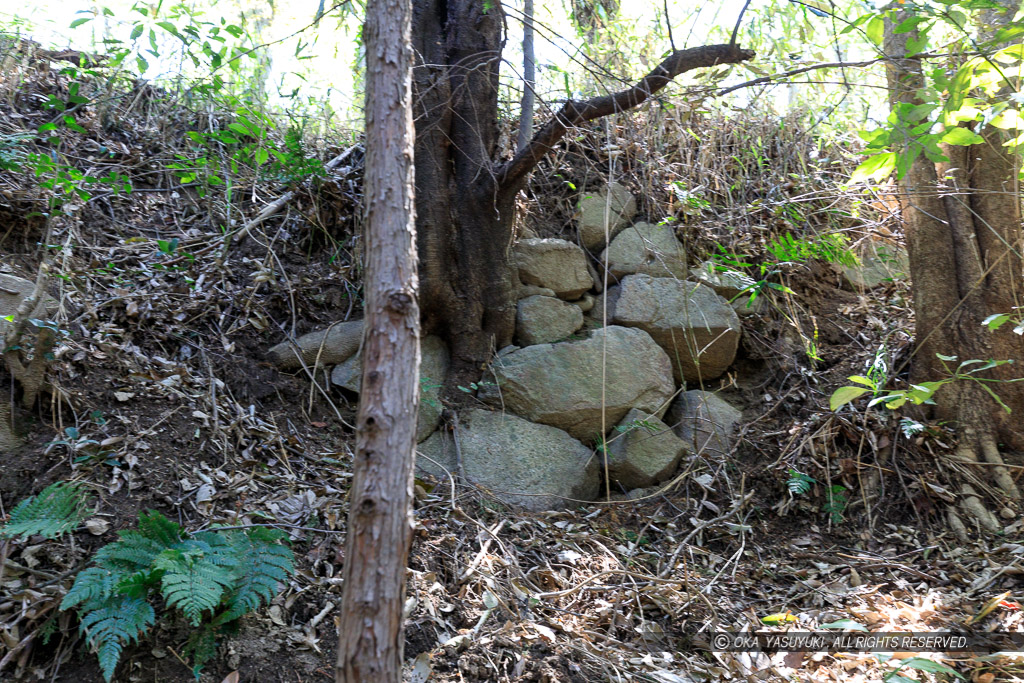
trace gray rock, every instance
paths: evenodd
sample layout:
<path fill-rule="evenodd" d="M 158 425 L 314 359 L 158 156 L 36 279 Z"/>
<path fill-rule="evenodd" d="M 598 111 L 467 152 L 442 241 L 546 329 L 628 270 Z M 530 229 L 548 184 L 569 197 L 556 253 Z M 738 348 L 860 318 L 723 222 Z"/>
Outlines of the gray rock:
<path fill-rule="evenodd" d="M 309 333 L 300 337 L 293 342 L 286 341 L 276 345 L 268 351 L 268 356 L 280 368 L 286 370 L 298 369 L 304 364 L 310 367 L 337 364 L 341 363 L 353 356 L 361 346 L 363 330 L 363 320 L 357 320 L 338 323 L 324 330 Z"/>
<path fill-rule="evenodd" d="M 637 223 L 621 232 L 602 254 L 602 262 L 607 263 L 611 275 L 620 279 L 627 275 L 640 273 L 658 277 L 675 277 L 684 280 L 688 271 L 684 249 L 676 237 L 673 224 L 655 225 L 647 223 Z"/>
<path fill-rule="evenodd" d="M 606 293 L 597 295 L 594 299 L 594 305 L 587 314 L 587 317 L 592 320 L 600 327 L 603 323 L 605 312 L 605 303 L 607 300 L 607 319 L 609 324 L 614 324 L 615 307 L 621 292 L 621 286 L 615 285 L 608 288 Z"/>
<path fill-rule="evenodd" d="M 735 270 L 719 270 L 714 261 L 708 261 L 690 269 L 691 279 L 711 287 L 718 294 L 727 300 L 731 301 L 747 288 L 756 282 L 747 275 Z M 748 300 L 745 295 L 743 301 Z"/>
<path fill-rule="evenodd" d="M 895 247 L 878 241 L 868 240 L 856 250 L 860 263 L 854 266 L 837 265 L 847 283 L 855 289 L 870 289 L 896 279 L 907 279 L 909 271 L 909 261 L 906 251 L 900 247 Z"/>
<path fill-rule="evenodd" d="M 735 359 L 741 328 L 735 311 L 709 287 L 690 281 L 651 277 L 647 275 L 631 275 L 622 280 L 621 293 L 615 305 L 614 324 L 643 329 L 666 351 L 671 359 L 676 380 L 700 381 L 713 379 L 721 375 Z"/>
<path fill-rule="evenodd" d="M 423 441 L 437 428 L 443 408 L 440 399 L 440 392 L 447 379 L 450 362 L 448 350 L 443 340 L 435 336 L 426 336 L 421 341 L 420 383 L 421 393 L 418 416 L 417 442 Z M 359 393 L 361 389 L 362 363 L 362 354 L 361 351 L 333 369 L 331 375 L 331 383 L 354 393 Z"/>
<path fill-rule="evenodd" d="M 23 301 L 35 292 L 35 282 L 16 276 L 0 272 L 0 341 L 6 333 L 10 323 L 3 318 L 15 314 Z M 30 313 L 29 318 L 46 318 L 57 309 L 56 302 L 44 292 L 41 298 Z"/>
<path fill-rule="evenodd" d="M 576 306 L 585 314 L 592 310 L 596 301 L 595 297 L 589 293 L 585 293 L 581 299 L 570 303 Z"/>
<path fill-rule="evenodd" d="M 664 481 L 673 474 L 686 450 L 686 444 L 660 418 L 632 408 L 609 436 L 608 451 L 609 476 L 627 490 L 647 487 Z"/>
<path fill-rule="evenodd" d="M 752 303 L 748 295 L 743 294 L 729 304 L 740 318 L 756 315 L 762 313 L 766 308 L 766 300 L 764 296 L 758 296 Z"/>
<path fill-rule="evenodd" d="M 642 330 L 611 326 L 595 331 L 589 339 L 530 346 L 495 360 L 493 367 L 496 386 L 485 385 L 478 394 L 479 398 L 536 422 L 557 427 L 586 442 L 592 442 L 602 434 L 602 400 L 605 414 L 604 428 L 617 423 L 633 407 L 652 413 L 663 414 L 665 403 L 674 391 L 669 360 L 664 351 Z M 605 346 L 607 353 L 606 378 L 602 385 L 602 353 Z"/>
<path fill-rule="evenodd" d="M 721 459 L 731 451 L 731 438 L 742 416 L 741 412 L 714 393 L 694 390 L 681 393 L 673 403 L 665 420 L 693 452 L 712 459 Z"/>
<path fill-rule="evenodd" d="M 517 299 L 523 299 L 532 296 L 542 296 L 555 297 L 556 295 L 554 291 L 545 287 L 540 287 L 533 285 L 521 285 L 517 293 Z"/>
<path fill-rule="evenodd" d="M 612 182 L 605 192 L 587 195 L 580 200 L 578 210 L 578 228 L 581 242 L 587 250 L 595 252 L 605 245 L 605 224 L 606 208 L 608 212 L 608 226 L 610 237 L 614 238 L 622 229 L 629 225 L 636 213 L 636 199 L 623 185 Z"/>
<path fill-rule="evenodd" d="M 599 470 L 597 459 L 589 449 L 563 431 L 552 427 L 533 423 L 511 414 L 474 409 L 463 416 L 457 431 L 465 476 L 469 483 L 479 486 L 507 504 L 532 511 L 550 510 L 577 507 L 578 502 L 596 499 L 599 488 Z M 417 469 L 445 481 L 449 474 L 457 477 L 457 462 L 452 433 L 440 430 L 418 447 L 419 453 L 431 458 L 417 457 Z"/>
<path fill-rule="evenodd" d="M 521 346 L 549 343 L 564 339 L 578 330 L 583 324 L 583 313 L 579 307 L 552 297 L 542 296 L 533 296 L 520 300 L 517 305 L 516 336 Z"/>
<path fill-rule="evenodd" d="M 519 271 L 520 280 L 525 284 L 548 288 L 554 292 L 557 297 L 567 300 L 575 300 L 594 286 L 587 268 L 586 255 L 580 247 L 567 241 L 558 239 L 525 239 L 515 245 L 515 256 Z"/>

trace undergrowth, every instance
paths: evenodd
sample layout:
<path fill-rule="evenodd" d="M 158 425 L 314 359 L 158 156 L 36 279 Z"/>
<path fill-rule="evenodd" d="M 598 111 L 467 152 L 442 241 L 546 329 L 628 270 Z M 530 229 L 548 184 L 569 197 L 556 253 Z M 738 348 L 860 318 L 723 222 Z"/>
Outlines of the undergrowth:
<path fill-rule="evenodd" d="M 278 585 L 287 581 L 294 568 L 293 552 L 282 543 L 286 534 L 271 528 L 216 529 L 190 534 L 155 510 L 141 513 L 137 530 L 120 531 L 118 540 L 100 549 L 93 558 L 92 566 L 79 573 L 60 605 L 61 610 L 76 609 L 88 645 L 96 651 L 104 678 L 111 681 L 125 645 L 140 640 L 156 622 L 157 613 L 152 604 L 159 596 L 167 608 L 180 612 L 193 628 L 184 652 L 193 658 L 193 672 L 197 677 L 203 666 L 216 654 L 217 637 L 231 631 L 237 619 L 270 601 L 277 592 Z M 27 538 L 36 534 L 51 539 L 73 530 L 84 520 L 89 496 L 81 484 L 60 481 L 18 504 L 0 531 L 0 538 Z"/>

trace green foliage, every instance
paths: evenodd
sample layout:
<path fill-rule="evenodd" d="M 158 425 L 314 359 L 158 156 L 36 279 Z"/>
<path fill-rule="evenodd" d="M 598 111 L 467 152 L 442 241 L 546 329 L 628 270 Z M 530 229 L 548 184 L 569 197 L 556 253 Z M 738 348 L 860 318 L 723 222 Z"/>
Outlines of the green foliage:
<path fill-rule="evenodd" d="M 47 538 L 55 538 L 75 529 L 85 518 L 89 498 L 88 491 L 80 484 L 68 482 L 58 482 L 47 487 L 37 495 L 24 499 L 12 509 L 7 524 L 0 528 L 0 537 L 26 537 L 37 534 Z"/>
<path fill-rule="evenodd" d="M 81 627 L 90 646 L 97 651 L 105 679 L 111 680 L 124 645 L 138 640 L 155 621 L 156 614 L 150 601 L 161 596 L 167 608 L 179 610 L 195 629 L 186 650 L 193 658 L 195 675 L 215 653 L 217 637 L 241 616 L 271 601 L 280 583 L 286 582 L 293 569 L 293 554 L 282 542 L 286 535 L 279 531 L 256 527 L 243 530 L 210 530 L 191 535 L 156 511 L 141 513 L 137 530 L 120 531 L 118 540 L 100 549 L 93 558 L 93 566 L 81 572 L 62 602 L 61 610 L 76 608 L 81 617 Z"/>
<path fill-rule="evenodd" d="M 804 495 L 808 493 L 816 482 L 816 480 L 810 476 L 792 469 L 789 469 L 789 477 L 787 481 L 787 489 L 794 495 Z"/>
<path fill-rule="evenodd" d="M 1000 383 L 1024 381 L 1024 379 L 1002 380 L 975 376 L 979 373 L 992 368 L 1013 363 L 1013 359 L 1005 360 L 980 360 L 974 359 L 961 362 L 955 370 L 951 370 L 946 363 L 958 360 L 956 356 L 937 355 L 949 376 L 939 380 L 913 384 L 907 389 L 885 389 L 886 377 L 879 378 L 859 375 L 847 377 L 858 386 L 850 385 L 840 387 L 834 391 L 830 398 L 830 409 L 835 410 L 870 392 L 873 397 L 868 408 L 880 403 L 891 409 L 898 409 L 908 402 L 915 405 L 934 404 L 933 396 L 941 387 L 954 381 L 963 380 L 977 382 L 1008 414 L 1012 411 L 988 385 L 992 383 Z"/>
<path fill-rule="evenodd" d="M 848 496 L 848 489 L 840 485 L 832 485 L 829 490 L 826 501 L 821 510 L 829 516 L 832 524 L 839 524 L 844 520 L 843 513 L 846 509 L 849 503 Z"/>
<path fill-rule="evenodd" d="M 910 678 L 899 673 L 902 669 L 909 669 L 936 674 L 944 674 L 948 677 L 953 676 L 961 680 L 966 680 L 960 673 L 945 664 L 923 657 L 912 657 L 901 661 L 898 667 L 894 670 L 885 674 L 883 678 L 884 683 L 918 683 L 919 678 Z M 879 657 L 882 662 L 892 656 Z"/>
<path fill-rule="evenodd" d="M 970 51 L 981 55 L 966 59 L 952 73 L 941 66 L 925 73 L 926 87 L 916 90 L 917 101 L 894 104 L 884 127 L 858 133 L 867 144 L 865 151 L 869 156 L 852 174 L 853 182 L 869 180 L 882 181 L 894 172 L 901 179 L 920 155 L 935 163 L 947 161 L 941 145 L 968 146 L 984 142 L 980 134 L 987 127 L 1007 131 L 1011 137 L 1004 143 L 1012 152 L 1024 144 L 1024 119 L 1020 112 L 1021 99 L 1013 95 L 1006 97 L 1004 90 L 1017 91 L 1010 75 L 1017 72 L 1024 61 L 1024 47 L 1020 44 L 999 48 L 1022 34 L 1023 28 L 1006 17 L 992 41 L 977 42 L 968 29 L 976 22 L 967 13 L 1005 9 L 989 0 L 943 0 L 937 4 L 910 3 L 899 6 L 899 10 L 913 13 L 894 28 L 896 34 L 907 34 L 907 56 L 920 53 L 938 36 L 951 39 L 943 48 L 950 52 Z M 864 25 L 871 40 L 880 45 L 885 17 L 895 21 L 895 9 L 862 16 L 841 32 L 846 33 Z"/>
<path fill-rule="evenodd" d="M 850 238 L 840 233 L 833 233 L 805 238 L 794 237 L 791 232 L 774 239 L 766 246 L 766 250 L 780 263 L 805 262 L 814 259 L 818 259 L 847 266 L 855 266 L 858 262 L 856 257 L 847 246 Z"/>

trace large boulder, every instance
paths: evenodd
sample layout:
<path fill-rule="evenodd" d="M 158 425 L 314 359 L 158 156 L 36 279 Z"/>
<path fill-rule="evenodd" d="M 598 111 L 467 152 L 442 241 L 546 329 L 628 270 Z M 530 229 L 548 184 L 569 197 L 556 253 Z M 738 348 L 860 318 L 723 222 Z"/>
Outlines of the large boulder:
<path fill-rule="evenodd" d="M 522 346 L 555 342 L 566 338 L 583 326 L 583 312 L 579 306 L 546 296 L 532 296 L 521 300 L 517 303 L 516 337 Z"/>
<path fill-rule="evenodd" d="M 852 288 L 857 290 L 874 288 L 884 283 L 906 278 L 909 271 L 909 262 L 907 253 L 902 247 L 889 245 L 881 241 L 867 240 L 859 246 L 856 252 L 859 262 L 854 265 L 836 264 L 846 281 Z"/>
<path fill-rule="evenodd" d="M 731 451 L 731 438 L 742 416 L 741 412 L 716 394 L 697 390 L 682 392 L 672 404 L 665 420 L 693 452 L 718 461 Z"/>
<path fill-rule="evenodd" d="M 434 432 L 439 422 L 443 408 L 440 399 L 440 391 L 446 381 L 450 363 L 449 352 L 443 340 L 435 336 L 426 336 L 421 341 L 420 390 L 421 390 L 418 417 L 417 442 L 421 442 Z M 359 393 L 361 389 L 362 365 L 362 353 L 360 352 L 333 368 L 331 375 L 331 383 L 354 393 Z"/>
<path fill-rule="evenodd" d="M 10 324 L 5 318 L 14 315 L 25 299 L 31 296 L 35 290 L 35 282 L 6 273 L 0 273 L 0 341 L 7 331 Z M 56 310 L 56 301 L 44 293 L 29 314 L 30 318 L 46 318 Z"/>
<path fill-rule="evenodd" d="M 557 427 L 586 442 L 592 442 L 602 434 L 602 405 L 604 406 L 605 428 L 618 422 L 633 407 L 652 413 L 663 414 L 666 401 L 674 392 L 671 367 L 666 353 L 642 330 L 611 326 L 596 331 L 586 340 L 529 346 L 495 359 L 493 366 L 496 385 L 485 383 L 479 393 L 480 399 L 536 422 Z M 602 356 L 606 351 L 606 376 L 602 384 Z"/>
<path fill-rule="evenodd" d="M 575 507 L 578 501 L 594 500 L 599 493 L 599 465 L 591 450 L 565 432 L 556 428 L 531 422 L 511 414 L 474 409 L 464 415 L 457 432 L 464 474 L 469 483 L 479 486 L 507 504 L 533 511 L 559 509 Z M 449 473 L 456 477 L 458 467 L 453 433 L 442 430 L 434 434 L 418 447 L 417 466 L 418 471 L 446 480 Z"/>
<path fill-rule="evenodd" d="M 602 254 L 602 261 L 608 264 L 609 272 L 616 278 L 621 278 L 627 275 L 640 273 L 658 277 L 686 278 L 688 270 L 684 248 L 676 237 L 672 224 L 656 225 L 645 223 L 638 223 L 621 232 Z"/>
<path fill-rule="evenodd" d="M 673 474 L 687 449 L 686 444 L 660 418 L 633 408 L 625 416 L 610 436 L 607 448 L 609 476 L 627 490 L 645 487 L 662 482 Z"/>
<path fill-rule="evenodd" d="M 294 370 L 306 365 L 310 367 L 336 364 L 341 363 L 353 356 L 360 348 L 363 332 L 363 320 L 356 320 L 337 323 L 324 330 L 308 333 L 293 341 L 289 340 L 276 345 L 268 351 L 269 358 L 280 368 L 286 370 Z"/>
<path fill-rule="evenodd" d="M 643 329 L 669 354 L 676 380 L 698 381 L 714 379 L 722 374 L 735 359 L 741 328 L 737 315 L 727 302 L 708 287 L 691 281 L 651 277 L 647 275 L 631 275 L 623 279 L 614 309 L 614 324 Z"/>
<path fill-rule="evenodd" d="M 632 221 L 637 209 L 635 197 L 622 185 L 612 182 L 604 192 L 586 195 L 580 200 L 577 215 L 580 240 L 584 247 L 593 253 L 605 246 L 605 220 L 607 211 L 608 234 L 613 238 Z"/>
<path fill-rule="evenodd" d="M 567 300 L 575 300 L 593 287 L 593 281 L 587 267 L 586 255 L 580 247 L 570 242 L 559 239 L 535 239 L 520 240 L 515 247 L 515 257 L 518 267 L 520 280 L 525 284 L 546 288 L 553 291 L 557 297 Z"/>

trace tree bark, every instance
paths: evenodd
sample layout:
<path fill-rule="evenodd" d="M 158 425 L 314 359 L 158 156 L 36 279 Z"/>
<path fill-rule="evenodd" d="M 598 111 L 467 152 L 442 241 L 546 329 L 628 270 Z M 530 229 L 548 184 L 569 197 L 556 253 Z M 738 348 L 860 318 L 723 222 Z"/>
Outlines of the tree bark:
<path fill-rule="evenodd" d="M 374 0 L 369 3 L 364 34 L 367 55 L 365 208 L 366 212 L 366 312 L 364 326 L 362 389 L 357 417 L 353 483 L 350 491 L 342 605 L 336 673 L 338 683 L 397 683 L 401 681 L 403 645 L 402 617 L 406 567 L 412 535 L 411 503 L 418 396 L 420 310 L 417 301 L 413 160 L 411 0 Z"/>
<path fill-rule="evenodd" d="M 952 366 L 971 359 L 1019 361 L 978 375 L 990 379 L 1010 379 L 1022 372 L 1018 362 L 1024 358 L 1024 341 L 1011 333 L 1009 324 L 993 335 L 981 322 L 992 313 L 1012 313 L 1020 291 L 1022 270 L 1019 195 L 1014 186 L 1017 170 L 1015 160 L 1005 152 L 998 130 L 985 130 L 985 142 L 971 147 L 950 147 L 944 150 L 950 161 L 937 165 L 919 154 L 898 183 L 914 299 L 916 347 L 911 370 L 912 382 L 939 380 L 948 375 L 937 354 L 957 357 Z M 1024 443 L 1019 416 L 1024 412 L 1024 397 L 1019 383 L 990 386 L 1013 411 L 1010 418 L 976 381 L 959 381 L 937 392 L 935 418 L 953 422 L 959 429 L 959 458 L 966 463 L 986 461 L 983 477 L 995 483 L 1009 499 L 1020 499 L 1019 490 L 1002 464 L 997 445 L 998 439 L 1013 445 Z M 888 57 L 888 82 L 892 106 L 921 103 L 917 96 L 927 84 L 919 61 L 905 58 L 907 42 L 914 32 L 897 34 L 893 28 L 911 15 L 903 10 L 886 22 L 884 49 Z M 986 528 L 997 530 L 999 522 L 980 505 L 974 489 L 965 484 L 961 494 L 965 508 Z M 908 150 L 914 143 L 909 133 L 899 146 Z"/>

